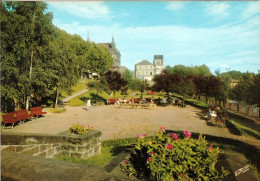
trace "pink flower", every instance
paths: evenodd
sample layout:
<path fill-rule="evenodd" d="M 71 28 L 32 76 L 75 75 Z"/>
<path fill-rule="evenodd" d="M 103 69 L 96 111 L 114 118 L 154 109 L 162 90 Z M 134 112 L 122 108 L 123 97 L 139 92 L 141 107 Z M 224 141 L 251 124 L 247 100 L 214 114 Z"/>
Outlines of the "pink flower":
<path fill-rule="evenodd" d="M 166 128 L 163 126 L 161 126 L 160 129 L 164 132 Z"/>
<path fill-rule="evenodd" d="M 184 133 L 184 135 L 190 138 L 191 137 L 191 133 L 187 130 L 185 130 Z"/>
<path fill-rule="evenodd" d="M 150 156 L 153 156 L 154 154 L 154 152 L 149 153 Z"/>
<path fill-rule="evenodd" d="M 177 141 L 178 141 L 178 137 L 177 134 L 173 133 L 170 133 L 170 136 L 176 140 Z"/>
<path fill-rule="evenodd" d="M 125 161 L 124 160 L 124 164 L 127 164 L 129 162 Z"/>
<path fill-rule="evenodd" d="M 137 138 L 141 138 L 142 136 L 139 134 L 137 134 Z"/>
<path fill-rule="evenodd" d="M 147 133 L 144 133 L 143 135 L 144 137 L 148 136 Z"/>
<path fill-rule="evenodd" d="M 148 162 L 152 162 L 152 157 L 148 157 Z"/>
<path fill-rule="evenodd" d="M 167 149 L 172 149 L 174 147 L 170 144 L 167 144 Z"/>

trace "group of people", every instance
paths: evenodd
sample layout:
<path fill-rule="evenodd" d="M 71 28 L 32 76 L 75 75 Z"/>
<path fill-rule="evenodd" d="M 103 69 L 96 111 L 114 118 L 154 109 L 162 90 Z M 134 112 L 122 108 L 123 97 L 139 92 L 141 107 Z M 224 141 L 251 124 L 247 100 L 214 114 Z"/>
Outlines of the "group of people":
<path fill-rule="evenodd" d="M 216 118 L 221 116 L 221 110 L 220 106 L 215 107 L 217 108 L 213 108 L 209 107 L 208 110 L 208 117 L 210 121 L 212 118 Z"/>

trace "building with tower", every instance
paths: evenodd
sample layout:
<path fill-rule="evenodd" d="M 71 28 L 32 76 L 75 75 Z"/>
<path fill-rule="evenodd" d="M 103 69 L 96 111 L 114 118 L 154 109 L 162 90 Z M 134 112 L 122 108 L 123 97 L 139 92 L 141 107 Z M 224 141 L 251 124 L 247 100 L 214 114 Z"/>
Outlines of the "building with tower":
<path fill-rule="evenodd" d="M 106 47 L 106 49 L 107 47 L 114 61 L 112 67 L 114 69 L 120 69 L 121 61 L 121 56 L 120 52 L 116 47 L 115 41 L 114 40 L 114 36 L 112 36 L 112 42 L 110 43 L 98 43 L 98 45 L 101 45 Z"/>
<path fill-rule="evenodd" d="M 151 63 L 147 60 L 143 60 L 135 65 L 135 77 L 138 79 L 146 80 L 151 81 L 154 76 L 160 74 L 163 69 L 164 69 L 163 60 L 163 55 L 154 55 L 153 65 L 152 63 Z"/>

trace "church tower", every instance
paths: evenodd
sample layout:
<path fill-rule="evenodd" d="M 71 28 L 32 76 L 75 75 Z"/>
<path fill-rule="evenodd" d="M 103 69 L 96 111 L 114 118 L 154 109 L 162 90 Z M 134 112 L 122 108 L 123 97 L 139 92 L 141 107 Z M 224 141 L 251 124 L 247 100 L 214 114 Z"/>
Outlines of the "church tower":
<path fill-rule="evenodd" d="M 116 44 L 115 46 L 114 37 L 114 33 L 112 36 L 111 48 L 115 48 Z"/>
<path fill-rule="evenodd" d="M 153 65 L 155 66 L 155 73 L 156 75 L 162 73 L 160 72 L 164 69 L 163 60 L 163 55 L 154 55 Z"/>

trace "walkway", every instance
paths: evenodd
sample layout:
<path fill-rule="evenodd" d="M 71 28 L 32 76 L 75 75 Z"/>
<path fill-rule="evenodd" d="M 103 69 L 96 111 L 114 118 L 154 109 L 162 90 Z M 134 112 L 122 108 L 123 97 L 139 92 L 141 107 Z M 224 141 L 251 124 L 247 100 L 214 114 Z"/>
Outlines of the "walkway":
<path fill-rule="evenodd" d="M 102 132 L 102 140 L 121 138 L 134 137 L 138 134 L 146 133 L 149 135 L 153 135 L 155 131 L 159 129 L 161 126 L 165 126 L 167 130 L 181 131 L 186 130 L 193 132 L 231 138 L 241 140 L 256 145 L 260 146 L 260 140 L 243 136 L 238 136 L 231 134 L 227 128 L 222 128 L 214 126 L 208 126 L 205 120 L 201 119 L 199 115 L 200 109 L 190 106 L 186 106 L 186 108 L 168 107 L 158 107 L 150 110 L 148 109 L 126 109 L 118 108 L 112 105 L 108 106 L 74 107 L 67 106 L 67 111 L 64 113 L 56 113 L 56 114 L 48 112 L 45 116 L 25 123 L 19 126 L 16 126 L 12 129 L 3 129 L 2 132 L 38 133 L 57 134 L 68 130 L 71 125 L 76 123 L 89 125 Z"/>
<path fill-rule="evenodd" d="M 84 90 L 78 92 L 70 96 L 63 99 L 62 102 L 65 103 L 74 98 L 88 91 L 88 89 L 84 89 Z"/>

